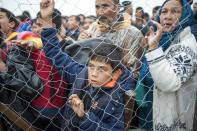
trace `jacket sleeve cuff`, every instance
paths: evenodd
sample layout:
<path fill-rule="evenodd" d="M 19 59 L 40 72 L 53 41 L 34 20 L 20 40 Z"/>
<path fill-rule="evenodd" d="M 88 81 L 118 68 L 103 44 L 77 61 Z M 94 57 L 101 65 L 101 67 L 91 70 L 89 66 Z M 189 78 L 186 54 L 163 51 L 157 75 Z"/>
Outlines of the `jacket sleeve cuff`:
<path fill-rule="evenodd" d="M 151 63 L 152 64 L 163 59 L 165 56 L 163 51 L 161 47 L 159 48 L 158 48 L 152 51 L 145 54 L 145 56 L 147 59 L 148 63 Z"/>

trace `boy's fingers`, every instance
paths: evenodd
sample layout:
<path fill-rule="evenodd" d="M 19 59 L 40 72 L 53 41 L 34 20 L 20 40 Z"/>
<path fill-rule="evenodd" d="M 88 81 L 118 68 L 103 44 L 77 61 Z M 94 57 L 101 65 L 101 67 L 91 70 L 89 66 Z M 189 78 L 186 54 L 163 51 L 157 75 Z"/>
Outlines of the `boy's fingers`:
<path fill-rule="evenodd" d="M 78 106 L 81 104 L 81 100 L 79 99 L 75 99 L 75 105 Z"/>
<path fill-rule="evenodd" d="M 76 95 L 78 94 L 72 94 L 69 98 L 69 100 L 75 98 L 79 97 Z"/>
<path fill-rule="evenodd" d="M 70 101 L 73 101 L 71 103 L 75 106 L 79 106 L 79 105 L 81 102 L 82 101 L 78 98 L 74 98 Z"/>
<path fill-rule="evenodd" d="M 74 104 L 75 106 L 75 99 L 79 98 L 78 97 L 77 94 L 72 94 L 69 98 L 69 103 L 73 105 Z"/>

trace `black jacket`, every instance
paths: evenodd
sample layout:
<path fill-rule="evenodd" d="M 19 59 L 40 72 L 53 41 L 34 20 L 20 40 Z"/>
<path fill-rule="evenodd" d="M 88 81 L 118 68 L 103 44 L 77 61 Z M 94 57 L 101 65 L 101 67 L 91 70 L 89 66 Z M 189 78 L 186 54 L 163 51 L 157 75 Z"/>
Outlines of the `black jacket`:
<path fill-rule="evenodd" d="M 6 64 L 8 68 L 8 72 L 4 73 L 5 72 L 0 72 L 0 102 L 4 104 L 6 104 L 13 110 L 30 122 L 31 122 L 35 119 L 33 115 L 32 114 L 33 108 L 30 108 L 30 102 L 38 96 L 40 92 L 41 93 L 43 89 L 43 85 L 41 80 L 34 70 L 33 62 L 30 58 L 29 53 L 28 53 L 23 49 L 17 46 L 13 46 L 9 51 L 7 55 Z"/>

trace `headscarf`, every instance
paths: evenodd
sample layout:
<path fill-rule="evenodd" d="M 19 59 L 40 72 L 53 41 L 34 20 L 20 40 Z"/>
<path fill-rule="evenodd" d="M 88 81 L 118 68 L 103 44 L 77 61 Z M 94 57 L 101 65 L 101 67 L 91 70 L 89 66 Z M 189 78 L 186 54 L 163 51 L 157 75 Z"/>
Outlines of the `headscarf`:
<path fill-rule="evenodd" d="M 162 47 L 163 51 L 165 51 L 170 45 L 174 39 L 177 35 L 178 34 L 183 31 L 183 29 L 187 27 L 192 25 L 193 13 L 189 3 L 185 0 L 181 0 L 182 8 L 182 14 L 179 20 L 179 22 L 173 31 L 164 33 L 163 34 L 160 40 L 158 47 Z M 150 101 L 148 100 L 146 100 L 145 96 L 149 95 L 148 94 L 145 90 L 145 87 L 147 87 L 153 90 L 154 81 L 153 80 L 151 75 L 149 71 L 148 63 L 145 57 L 143 57 L 142 61 L 142 65 L 139 76 L 138 83 L 136 89 L 136 99 L 139 106 L 146 106 L 146 101 Z M 160 22 L 160 17 L 162 9 L 167 2 L 171 0 L 166 0 L 161 7 L 157 15 L 157 22 L 161 23 Z"/>

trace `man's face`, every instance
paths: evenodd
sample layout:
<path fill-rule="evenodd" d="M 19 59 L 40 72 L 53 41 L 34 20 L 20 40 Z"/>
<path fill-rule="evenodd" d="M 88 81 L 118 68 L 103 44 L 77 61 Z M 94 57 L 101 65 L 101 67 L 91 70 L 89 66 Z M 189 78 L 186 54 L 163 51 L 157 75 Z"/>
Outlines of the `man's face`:
<path fill-rule="evenodd" d="M 49 21 L 44 20 L 41 18 L 37 18 L 35 25 L 36 26 L 35 29 L 34 31 L 33 29 L 34 33 L 40 34 L 43 28 L 48 28 L 46 27 L 50 28 L 48 27 L 54 27 L 54 23 L 53 25 L 51 18 Z"/>
<path fill-rule="evenodd" d="M 142 9 L 137 9 L 135 15 L 136 18 L 142 18 L 143 17 L 143 13 Z"/>
<path fill-rule="evenodd" d="M 96 14 L 99 19 L 100 22 L 107 24 L 111 23 L 117 19 L 118 14 L 119 10 L 119 6 L 118 4 L 114 4 L 113 1 L 114 0 L 96 0 L 95 9 L 96 7 Z"/>
<path fill-rule="evenodd" d="M 94 60 L 90 60 L 89 64 L 88 65 L 88 77 L 90 84 L 94 87 L 100 87 L 104 85 L 110 81 L 112 79 L 113 75 L 113 71 L 111 65 L 107 63 Z"/>
<path fill-rule="evenodd" d="M 90 18 L 85 18 L 84 22 L 83 29 L 87 30 L 95 20 Z"/>
<path fill-rule="evenodd" d="M 13 22 L 9 22 L 9 18 L 7 17 L 5 12 L 0 12 L 0 31 L 8 36 L 9 34 L 10 33 L 11 33 L 15 25 L 15 23 Z"/>
<path fill-rule="evenodd" d="M 79 26 L 79 24 L 76 20 L 74 16 L 70 16 L 72 17 L 69 17 L 68 22 L 68 27 L 66 28 L 73 30 L 77 29 Z"/>

